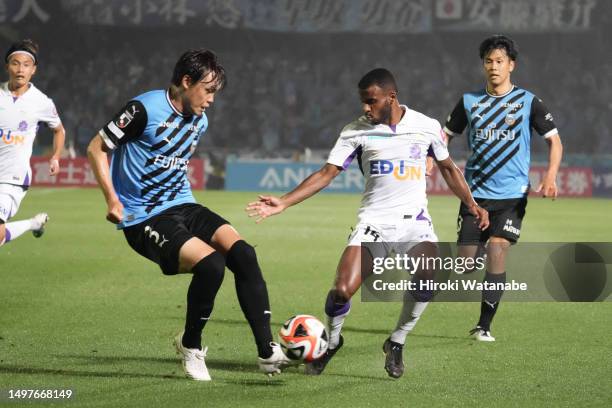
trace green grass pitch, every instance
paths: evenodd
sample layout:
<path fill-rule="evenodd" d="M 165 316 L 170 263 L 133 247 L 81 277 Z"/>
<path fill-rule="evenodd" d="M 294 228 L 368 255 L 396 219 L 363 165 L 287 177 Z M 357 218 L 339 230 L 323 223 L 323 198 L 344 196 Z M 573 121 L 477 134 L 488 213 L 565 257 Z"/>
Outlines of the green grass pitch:
<path fill-rule="evenodd" d="M 612 305 L 608 303 L 502 303 L 494 325 L 495 344 L 477 344 L 466 336 L 478 316 L 478 303 L 433 303 L 408 339 L 405 351 L 406 373 L 399 381 L 388 378 L 383 368 L 382 343 L 395 323 L 400 303 L 360 303 L 357 297 L 345 327 L 345 346 L 320 377 L 307 377 L 294 368 L 271 380 L 257 371 L 255 346 L 235 296 L 232 273 L 228 271 L 204 337 L 209 349 L 207 363 L 214 381 L 208 384 L 185 380 L 171 343 L 173 335 L 182 327 L 188 276 L 164 277 L 155 265 L 131 251 L 121 234 L 105 221 L 102 195 L 95 189 L 32 189 L 24 200 L 17 220 L 45 209 L 52 218 L 46 234 L 38 241 L 29 234 L 0 249 L 0 388 L 72 388 L 75 394 L 71 402 L 41 402 L 40 406 L 111 407 L 338 406 L 366 407 L 433 406 L 611 406 Z M 198 192 L 198 200 L 226 217 L 256 249 L 269 287 L 275 332 L 286 318 L 299 312 L 323 316 L 323 304 L 360 201 L 357 195 L 320 195 L 256 226 L 242 210 L 255 193 Z M 612 228 L 611 200 L 561 199 L 554 202 L 534 197 L 529 202 L 522 241 L 610 241 Z M 450 197 L 431 197 L 430 208 L 440 240 L 454 241 L 457 201 Z M 3 400 L 0 405 L 15 406 L 24 404 Z"/>

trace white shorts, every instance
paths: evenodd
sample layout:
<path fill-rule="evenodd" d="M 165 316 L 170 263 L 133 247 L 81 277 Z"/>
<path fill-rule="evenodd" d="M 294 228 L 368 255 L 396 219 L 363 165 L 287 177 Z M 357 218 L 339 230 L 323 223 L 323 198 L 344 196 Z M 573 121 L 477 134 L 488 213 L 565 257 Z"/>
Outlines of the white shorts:
<path fill-rule="evenodd" d="M 438 242 L 438 238 L 434 231 L 431 217 L 428 213 L 426 208 L 422 209 L 417 209 L 397 216 L 393 218 L 387 218 L 383 220 L 377 220 L 370 222 L 364 219 L 360 220 L 349 237 L 347 246 L 361 246 L 362 243 L 381 243 L 380 249 L 384 248 L 385 254 L 371 254 L 376 257 L 382 256 L 386 256 L 392 251 L 399 254 L 408 252 L 411 247 L 420 242 Z"/>
<path fill-rule="evenodd" d="M 5 223 L 16 214 L 22 201 L 26 194 L 27 190 L 20 186 L 4 183 L 0 183 L 0 221 Z"/>

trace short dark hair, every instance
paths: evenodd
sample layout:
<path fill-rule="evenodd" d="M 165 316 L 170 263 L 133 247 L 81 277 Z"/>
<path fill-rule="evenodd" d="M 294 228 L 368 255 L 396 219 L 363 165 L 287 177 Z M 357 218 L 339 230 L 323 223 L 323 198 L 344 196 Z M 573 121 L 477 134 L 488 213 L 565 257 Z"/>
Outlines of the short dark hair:
<path fill-rule="evenodd" d="M 213 82 L 217 82 L 219 90 L 227 84 L 224 67 L 218 63 L 216 55 L 212 51 L 204 49 L 190 49 L 181 55 L 174 68 L 171 83 L 176 86 L 179 86 L 182 80 L 185 75 L 189 76 L 194 83 L 199 81 L 210 73 L 213 74 Z"/>
<path fill-rule="evenodd" d="M 34 60 L 34 64 L 36 65 L 38 61 L 38 53 L 39 49 L 38 45 L 30 39 L 25 39 L 12 43 L 5 55 L 5 62 L 8 63 L 10 55 L 18 51 L 23 51 L 27 52 L 32 55 Z"/>
<path fill-rule="evenodd" d="M 479 54 L 482 61 L 489 53 L 495 49 L 501 49 L 505 50 L 507 55 L 512 61 L 516 61 L 518 54 L 518 49 L 516 43 L 510 38 L 506 36 L 497 34 L 487 38 L 481 43 L 479 49 Z"/>
<path fill-rule="evenodd" d="M 376 85 L 381 88 L 386 89 L 390 88 L 393 90 L 397 91 L 397 87 L 394 76 L 391 72 L 386 69 L 382 68 L 377 68 L 372 70 L 366 74 L 362 77 L 358 84 L 358 88 L 361 90 L 365 90 L 371 86 Z"/>

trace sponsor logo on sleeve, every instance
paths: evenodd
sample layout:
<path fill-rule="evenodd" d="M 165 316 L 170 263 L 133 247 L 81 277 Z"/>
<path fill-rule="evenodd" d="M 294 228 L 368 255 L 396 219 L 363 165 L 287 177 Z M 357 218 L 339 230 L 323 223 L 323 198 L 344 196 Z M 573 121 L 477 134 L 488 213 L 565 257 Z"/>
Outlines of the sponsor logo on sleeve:
<path fill-rule="evenodd" d="M 117 127 L 121 129 L 123 129 L 133 120 L 135 115 L 138 111 L 136 105 L 132 105 L 122 113 L 116 122 Z"/>

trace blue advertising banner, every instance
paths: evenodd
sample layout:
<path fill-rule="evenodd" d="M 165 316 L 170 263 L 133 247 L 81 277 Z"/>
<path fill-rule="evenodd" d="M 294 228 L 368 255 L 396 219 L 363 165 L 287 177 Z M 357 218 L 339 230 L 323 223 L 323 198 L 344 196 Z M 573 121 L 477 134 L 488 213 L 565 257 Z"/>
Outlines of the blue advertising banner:
<path fill-rule="evenodd" d="M 313 163 L 275 162 L 247 162 L 229 161 L 226 166 L 225 189 L 233 191 L 253 191 L 257 192 L 272 191 L 289 191 L 295 187 L 308 176 L 321 168 L 322 164 Z M 362 193 L 364 186 L 364 178 L 357 164 L 352 164 L 349 168 L 338 175 L 324 191 L 339 193 Z"/>

